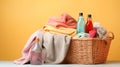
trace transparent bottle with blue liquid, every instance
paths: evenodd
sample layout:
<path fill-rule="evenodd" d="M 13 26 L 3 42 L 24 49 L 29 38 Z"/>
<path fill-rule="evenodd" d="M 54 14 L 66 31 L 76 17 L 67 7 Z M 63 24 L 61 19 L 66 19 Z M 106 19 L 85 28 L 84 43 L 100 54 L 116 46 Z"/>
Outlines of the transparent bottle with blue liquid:
<path fill-rule="evenodd" d="M 79 13 L 79 16 L 77 24 L 77 34 L 80 33 L 84 33 L 85 31 L 85 24 L 84 20 L 83 13 Z"/>

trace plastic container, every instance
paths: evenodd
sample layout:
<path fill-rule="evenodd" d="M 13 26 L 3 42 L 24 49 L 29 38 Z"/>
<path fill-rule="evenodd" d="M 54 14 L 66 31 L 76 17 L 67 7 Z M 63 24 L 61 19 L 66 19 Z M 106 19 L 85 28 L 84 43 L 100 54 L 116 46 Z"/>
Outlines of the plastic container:
<path fill-rule="evenodd" d="M 83 32 L 85 32 L 85 27 L 84 20 L 83 13 L 79 13 L 79 16 L 77 26 L 77 34 Z"/>
<path fill-rule="evenodd" d="M 93 30 L 92 18 L 91 14 L 88 14 L 87 22 L 85 26 L 85 32 L 88 33 L 89 33 L 89 31 Z"/>
<path fill-rule="evenodd" d="M 40 39 L 38 38 L 36 38 L 36 42 L 31 51 L 31 53 L 30 64 L 37 65 L 45 64 L 44 63 L 44 56 L 42 52 L 42 48 L 39 43 Z"/>

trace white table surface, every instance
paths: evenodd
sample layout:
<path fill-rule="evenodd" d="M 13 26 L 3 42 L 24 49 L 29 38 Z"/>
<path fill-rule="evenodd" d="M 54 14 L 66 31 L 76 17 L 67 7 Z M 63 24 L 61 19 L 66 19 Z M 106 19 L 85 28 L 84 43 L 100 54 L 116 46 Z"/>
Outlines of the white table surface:
<path fill-rule="evenodd" d="M 32 64 L 20 65 L 14 64 L 13 61 L 0 61 L 0 67 L 120 67 L 120 61 L 114 61 L 108 62 L 104 64 L 88 65 L 78 64 L 52 64 L 38 65 L 30 65 Z"/>

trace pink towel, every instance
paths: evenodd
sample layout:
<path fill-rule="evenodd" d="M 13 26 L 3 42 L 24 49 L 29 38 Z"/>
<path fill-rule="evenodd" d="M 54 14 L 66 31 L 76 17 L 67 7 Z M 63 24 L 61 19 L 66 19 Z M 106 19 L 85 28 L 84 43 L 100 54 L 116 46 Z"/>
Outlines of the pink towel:
<path fill-rule="evenodd" d="M 69 15 L 65 13 L 62 13 L 64 14 L 60 14 L 62 15 L 57 18 L 53 17 L 50 17 L 48 22 L 47 25 L 54 26 L 55 27 L 59 27 L 72 28 L 76 28 L 76 24 L 77 24 L 76 20 Z"/>
<path fill-rule="evenodd" d="M 37 35 L 38 36 L 41 38 L 41 37 L 43 33 L 44 32 L 42 32 L 39 30 L 37 31 L 31 35 L 26 44 L 22 51 L 22 55 L 23 57 L 19 59 L 14 61 L 14 63 L 19 64 L 24 64 L 30 61 L 30 56 L 32 45 L 33 47 L 35 43 L 35 39 Z M 42 43 L 42 39 L 41 42 L 39 43 Z M 39 34 L 40 35 L 38 35 L 38 34 Z"/>

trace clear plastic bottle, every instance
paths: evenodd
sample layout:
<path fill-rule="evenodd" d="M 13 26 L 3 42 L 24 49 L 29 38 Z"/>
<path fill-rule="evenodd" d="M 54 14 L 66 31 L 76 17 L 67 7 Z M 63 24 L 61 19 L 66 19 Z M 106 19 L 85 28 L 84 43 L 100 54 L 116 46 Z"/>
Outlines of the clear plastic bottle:
<path fill-rule="evenodd" d="M 88 33 L 89 33 L 89 31 L 93 30 L 92 18 L 91 14 L 88 14 L 87 22 L 85 26 L 85 32 Z"/>
<path fill-rule="evenodd" d="M 36 40 L 35 44 L 32 48 L 31 51 L 30 64 L 37 65 L 43 64 L 44 62 L 42 52 L 42 48 L 39 43 L 40 39 L 38 38 L 36 38 Z"/>
<path fill-rule="evenodd" d="M 79 16 L 77 26 L 77 34 L 83 32 L 85 32 L 85 27 L 84 20 L 83 13 L 79 13 Z"/>

